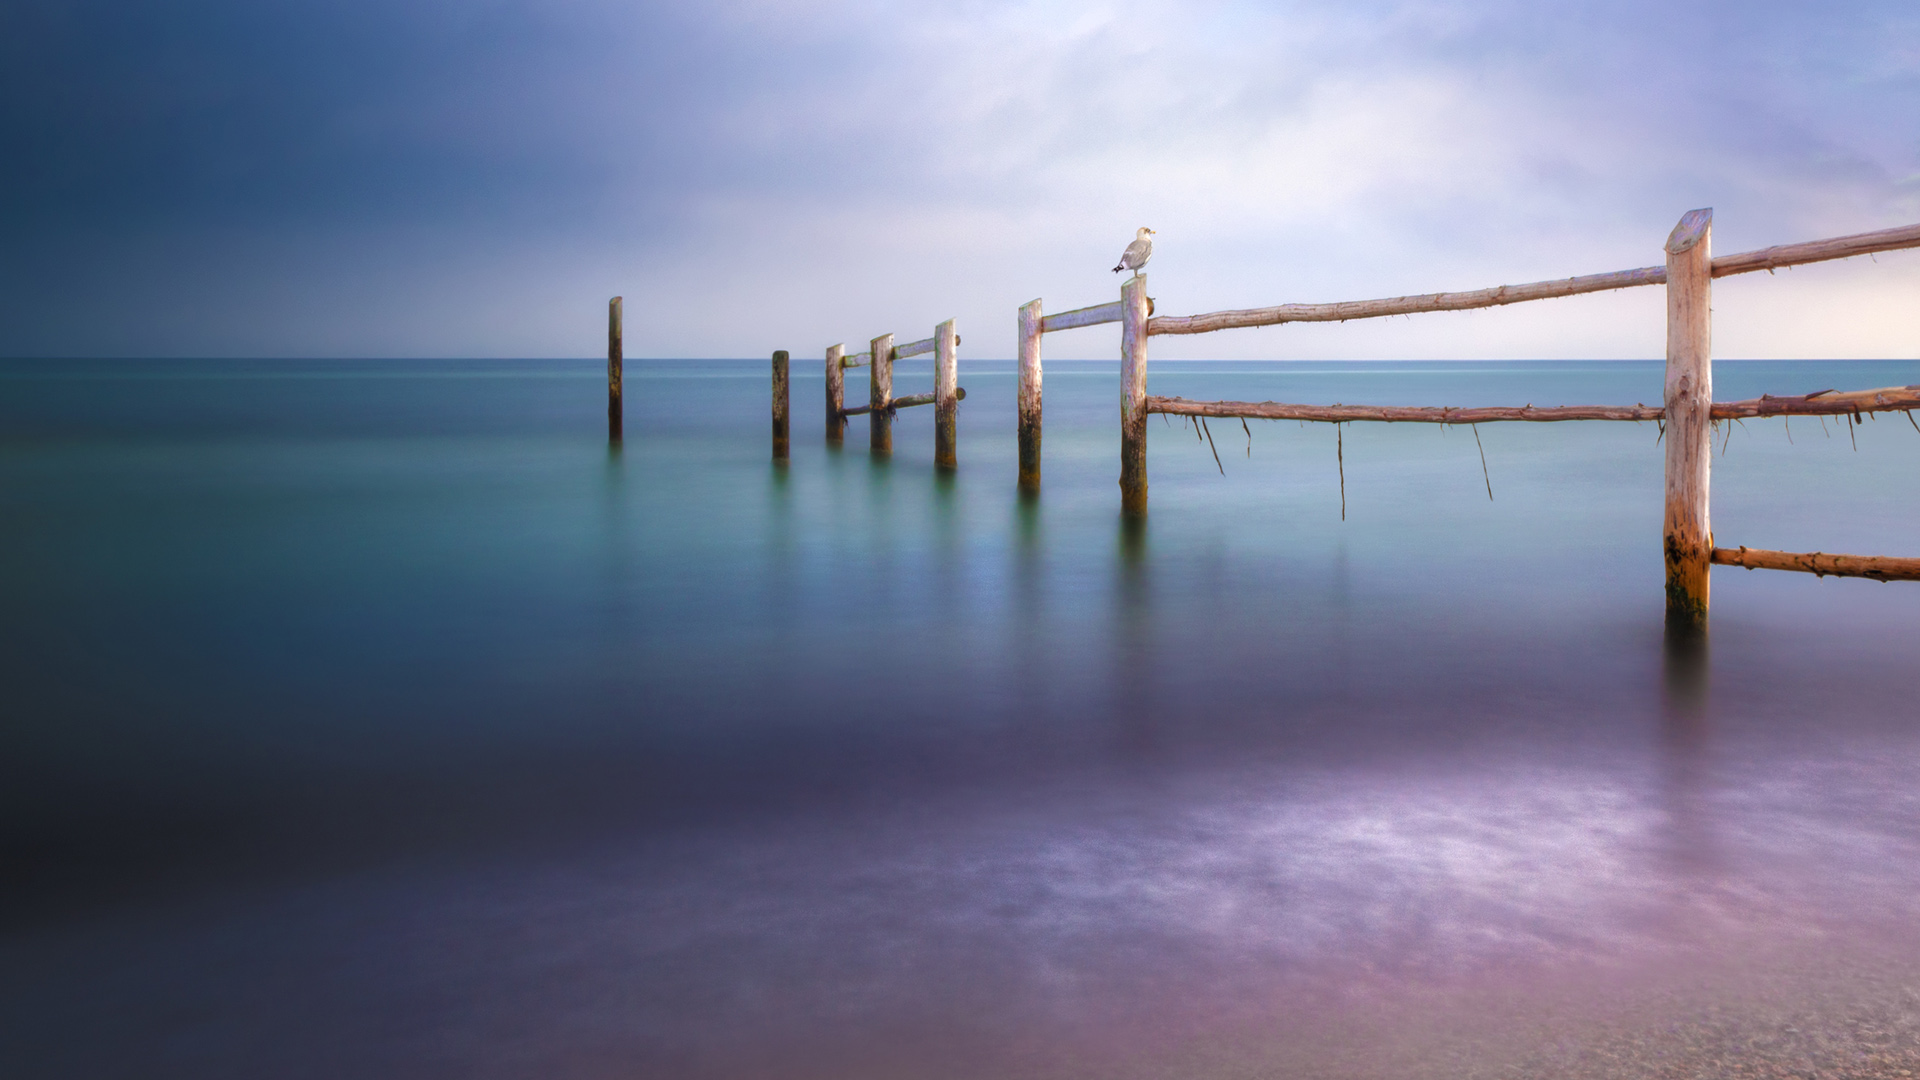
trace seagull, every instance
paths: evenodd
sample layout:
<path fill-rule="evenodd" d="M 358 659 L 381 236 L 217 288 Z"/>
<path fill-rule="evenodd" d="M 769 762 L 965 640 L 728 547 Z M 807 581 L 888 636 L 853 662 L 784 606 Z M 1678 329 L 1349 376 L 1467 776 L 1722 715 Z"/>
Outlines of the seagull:
<path fill-rule="evenodd" d="M 1152 253 L 1152 241 L 1149 237 L 1155 233 L 1150 227 L 1140 227 L 1137 231 L 1136 237 L 1123 252 L 1118 265 L 1113 268 L 1113 272 L 1118 273 L 1124 270 L 1132 270 L 1136 272 L 1148 262 Z"/>

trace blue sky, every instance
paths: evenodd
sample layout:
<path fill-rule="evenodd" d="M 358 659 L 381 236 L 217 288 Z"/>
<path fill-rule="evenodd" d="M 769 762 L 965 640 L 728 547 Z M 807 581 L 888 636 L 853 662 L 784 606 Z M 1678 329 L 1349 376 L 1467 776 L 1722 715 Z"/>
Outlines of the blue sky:
<path fill-rule="evenodd" d="M 703 3 L 200 0 L 9 0 L 0 19 L 0 355 L 592 356 L 602 348 L 605 298 L 625 294 L 632 356 L 755 356 L 894 332 L 913 337 L 958 316 L 970 356 L 1010 356 L 1016 306 L 1039 295 L 1055 310 L 1112 299 L 1114 257 L 1140 224 L 1159 230 L 1151 287 L 1163 313 L 1476 287 L 1654 264 L 1673 221 L 1692 206 L 1716 207 L 1716 252 L 1920 222 L 1920 6 L 1904 3 L 1476 2 L 1127 3 Z M 1155 340 L 1156 357 L 1653 357 L 1663 350 L 1657 288 L 1491 311 Z M 1920 356 L 1920 252 L 1721 281 L 1715 294 L 1717 356 Z M 1049 337 L 1049 356 L 1112 356 L 1112 327 Z"/>

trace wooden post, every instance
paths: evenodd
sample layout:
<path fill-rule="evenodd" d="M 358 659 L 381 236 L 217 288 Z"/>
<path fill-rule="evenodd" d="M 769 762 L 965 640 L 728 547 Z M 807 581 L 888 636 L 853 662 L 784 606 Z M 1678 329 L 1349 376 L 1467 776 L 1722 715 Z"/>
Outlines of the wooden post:
<path fill-rule="evenodd" d="M 608 433 L 610 442 L 621 442 L 623 438 L 623 298 L 616 296 L 609 301 L 608 354 Z"/>
<path fill-rule="evenodd" d="M 1712 208 L 1691 210 L 1681 218 L 1667 241 L 1667 359 L 1664 390 L 1665 420 L 1665 492 L 1664 543 L 1667 599 L 1666 616 L 1668 630 L 1692 633 L 1703 632 L 1707 625 L 1712 544 L 1709 504 L 1712 384 L 1710 349 L 1711 237 Z"/>
<path fill-rule="evenodd" d="M 1039 491 L 1041 475 L 1042 405 L 1041 327 L 1042 321 L 1042 300 L 1037 299 L 1019 308 L 1018 327 L 1019 387 L 1018 394 L 1018 488 L 1023 491 Z"/>
<path fill-rule="evenodd" d="M 843 361 L 845 353 L 843 344 L 835 344 L 826 350 L 825 375 L 826 386 L 825 401 L 826 443 L 836 447 L 842 444 L 846 425 L 844 398 L 844 372 Z"/>
<path fill-rule="evenodd" d="M 1123 284 L 1121 292 L 1122 324 L 1120 391 L 1121 437 L 1121 466 L 1122 516 L 1144 516 L 1147 509 L 1146 431 L 1147 319 L 1146 278 L 1142 275 L 1136 275 Z"/>
<path fill-rule="evenodd" d="M 775 461 L 783 463 L 789 461 L 789 353 L 785 350 L 777 350 L 772 355 L 772 456 Z"/>
<path fill-rule="evenodd" d="M 937 325 L 935 329 L 935 450 L 934 457 L 937 470 L 952 471 L 957 469 L 957 358 L 958 336 L 955 329 L 955 320 L 950 319 Z"/>
<path fill-rule="evenodd" d="M 891 429 L 892 414 L 890 408 L 893 355 L 893 334 L 886 334 L 872 339 L 870 373 L 870 450 L 873 454 L 890 456 L 892 450 Z"/>

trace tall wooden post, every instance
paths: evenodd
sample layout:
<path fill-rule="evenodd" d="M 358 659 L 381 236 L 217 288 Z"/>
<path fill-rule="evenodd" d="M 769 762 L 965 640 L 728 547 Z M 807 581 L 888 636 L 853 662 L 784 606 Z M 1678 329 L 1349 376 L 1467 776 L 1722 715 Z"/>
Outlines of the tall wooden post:
<path fill-rule="evenodd" d="M 608 431 L 610 442 L 621 442 L 623 437 L 623 298 L 616 296 L 609 301 L 608 355 Z"/>
<path fill-rule="evenodd" d="M 1681 218 L 1667 241 L 1667 359 L 1664 390 L 1665 422 L 1665 495 L 1664 540 L 1667 606 L 1666 619 L 1670 631 L 1703 632 L 1707 624 L 1712 543 L 1709 507 L 1712 382 L 1710 347 L 1711 319 L 1711 208 L 1691 210 Z"/>
<path fill-rule="evenodd" d="M 885 334 L 871 340 L 870 385 L 870 450 L 873 454 L 890 455 L 892 450 L 891 427 L 892 414 L 890 409 L 893 356 L 893 334 Z"/>
<path fill-rule="evenodd" d="M 772 457 L 777 462 L 786 463 L 789 459 L 789 353 L 785 350 L 777 350 L 772 355 Z"/>
<path fill-rule="evenodd" d="M 1121 431 L 1121 472 L 1119 482 L 1122 492 L 1122 516 L 1144 516 L 1147 510 L 1148 488 L 1146 462 L 1146 432 L 1147 330 L 1148 306 L 1145 276 L 1137 274 L 1123 284 L 1121 292 L 1122 322 L 1120 397 Z"/>
<path fill-rule="evenodd" d="M 946 471 L 957 470 L 957 355 L 958 339 L 955 320 L 950 319 L 937 325 L 934 332 L 935 346 L 935 451 L 934 456 L 936 469 Z"/>
<path fill-rule="evenodd" d="M 825 405 L 826 443 L 837 446 L 843 443 L 846 420 L 844 413 L 844 345 L 837 344 L 827 348 L 825 366 Z"/>
<path fill-rule="evenodd" d="M 1019 389 L 1018 394 L 1018 488 L 1023 491 L 1039 491 L 1041 475 L 1042 407 L 1042 368 L 1041 364 L 1042 300 L 1036 299 L 1019 308 L 1018 326 Z"/>

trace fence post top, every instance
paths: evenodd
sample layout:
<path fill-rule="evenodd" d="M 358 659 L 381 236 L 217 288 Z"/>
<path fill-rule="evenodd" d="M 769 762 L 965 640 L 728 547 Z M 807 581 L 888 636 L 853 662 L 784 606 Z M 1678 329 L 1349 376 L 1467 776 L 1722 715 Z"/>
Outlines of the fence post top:
<path fill-rule="evenodd" d="M 1712 207 L 1691 210 L 1682 216 L 1674 228 L 1665 244 L 1667 254 L 1678 255 L 1690 250 L 1697 245 L 1706 232 L 1711 223 L 1713 212 Z"/>

